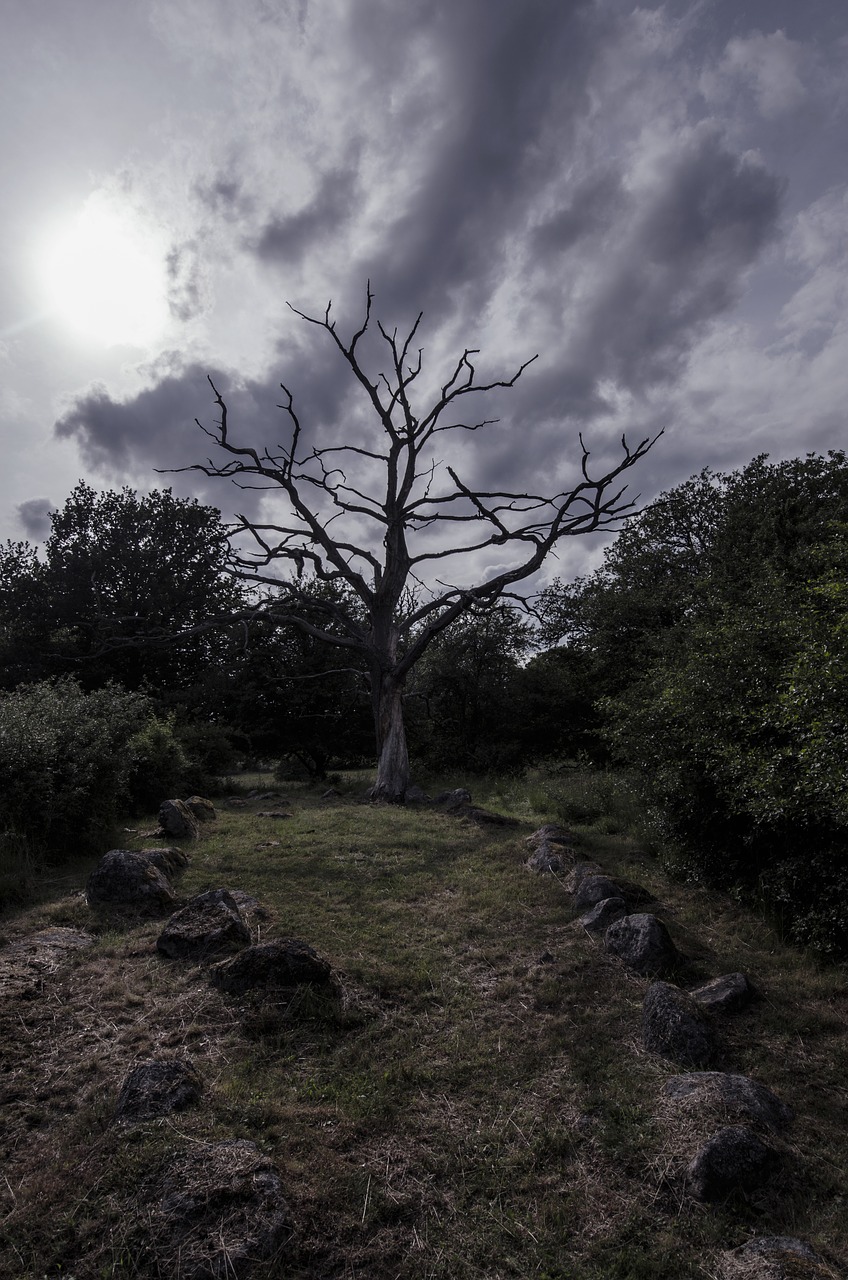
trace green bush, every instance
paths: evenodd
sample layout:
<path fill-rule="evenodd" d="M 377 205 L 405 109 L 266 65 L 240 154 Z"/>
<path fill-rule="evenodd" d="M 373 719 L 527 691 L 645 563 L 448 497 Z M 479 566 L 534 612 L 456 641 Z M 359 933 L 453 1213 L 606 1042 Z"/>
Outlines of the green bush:
<path fill-rule="evenodd" d="M 131 763 L 127 783 L 127 795 L 130 806 L 136 812 L 157 809 L 163 800 L 179 796 L 186 788 L 190 772 L 190 764 L 182 743 L 176 735 L 173 716 L 158 718 L 152 715 L 143 726 L 128 742 L 128 751 Z"/>
<path fill-rule="evenodd" d="M 30 857 L 59 861 L 75 856 L 99 851 L 110 836 L 126 794 L 131 761 L 128 744 L 150 713 L 146 697 L 109 686 L 87 695 L 72 678 L 33 684 L 0 695 L 0 839 L 8 857 L 14 849 L 26 848 Z"/>

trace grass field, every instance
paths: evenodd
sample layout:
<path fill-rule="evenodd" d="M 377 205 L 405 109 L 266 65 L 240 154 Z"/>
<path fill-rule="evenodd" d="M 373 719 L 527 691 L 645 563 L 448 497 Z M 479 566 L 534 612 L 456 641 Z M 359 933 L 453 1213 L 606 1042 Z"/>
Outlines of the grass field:
<path fill-rule="evenodd" d="M 517 819 L 515 827 L 482 826 L 432 810 L 358 804 L 358 778 L 337 799 L 284 787 L 291 819 L 259 818 L 266 801 L 219 813 L 194 848 L 180 896 L 219 886 L 246 890 L 268 911 L 253 927 L 262 939 L 299 937 L 332 962 L 343 987 L 341 1004 L 305 998 L 284 1008 L 227 999 L 211 987 L 201 967 L 163 960 L 153 946 L 162 924 L 91 915 L 80 893 L 88 867 L 73 867 L 44 885 L 42 902 L 1 922 L 5 943 L 60 924 L 91 930 L 98 940 L 17 990 L 13 972 L 3 1010 L 3 1146 L 0 1275 L 26 1278 L 172 1276 L 160 1270 L 144 1193 L 168 1153 L 200 1142 L 249 1137 L 280 1169 L 295 1230 L 285 1253 L 265 1274 L 304 1280 L 497 1280 L 683 1280 L 714 1277 L 718 1253 L 757 1235 L 800 1235 L 837 1267 L 848 1264 L 848 1078 L 846 1074 L 847 974 L 782 946 L 769 929 L 730 901 L 670 882 L 578 778 L 560 790 L 515 783 L 490 784 L 473 799 Z M 577 923 L 563 879 L 528 872 L 524 836 L 566 815 L 580 856 L 645 889 L 688 961 L 687 980 L 743 969 L 764 998 L 723 1024 L 723 1067 L 756 1077 L 796 1108 L 782 1171 L 766 1189 L 714 1206 L 689 1196 L 683 1174 L 701 1134 L 697 1121 L 670 1111 L 660 1092 L 676 1068 L 640 1048 L 640 1011 L 647 984 L 606 956 Z M 189 1058 L 206 1082 L 200 1106 L 127 1130 L 111 1123 L 118 1088 L 129 1065 L 150 1057 Z M 125 834 L 126 848 L 155 843 Z"/>

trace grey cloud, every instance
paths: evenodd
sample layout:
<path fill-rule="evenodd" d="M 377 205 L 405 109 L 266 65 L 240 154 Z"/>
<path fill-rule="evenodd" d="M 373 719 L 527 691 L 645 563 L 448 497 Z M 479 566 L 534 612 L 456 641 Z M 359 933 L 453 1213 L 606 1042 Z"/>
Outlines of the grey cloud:
<path fill-rule="evenodd" d="M 624 203 L 625 198 L 620 174 L 608 171 L 593 175 L 577 187 L 568 203 L 546 218 L 536 228 L 533 237 L 536 249 L 543 254 L 549 251 L 565 252 L 584 237 L 608 229 Z"/>
<path fill-rule="evenodd" d="M 202 276 L 197 243 L 192 239 L 181 244 L 173 246 L 166 258 L 166 267 L 168 284 L 167 293 L 168 304 L 172 315 L 181 322 L 186 322 L 201 311 L 203 306 L 203 293 Z"/>
<path fill-rule="evenodd" d="M 776 233 L 783 189 L 782 181 L 753 160 L 731 155 L 713 133 L 704 130 L 696 134 L 690 148 L 668 167 L 664 180 L 647 196 L 587 314 L 581 344 L 569 361 L 601 378 L 614 378 L 633 391 L 673 376 L 706 325 L 730 307 L 739 297 L 745 272 Z"/>
<path fill-rule="evenodd" d="M 25 501 L 17 505 L 16 509 L 22 526 L 27 536 L 38 539 L 46 537 L 50 533 L 51 525 L 50 517 L 52 512 L 56 510 L 55 506 L 48 498 L 36 497 Z"/>
<path fill-rule="evenodd" d="M 274 216 L 247 245 L 264 261 L 290 262 L 302 257 L 319 241 L 335 234 L 344 223 L 349 220 L 359 197 L 357 168 L 354 164 L 324 176 L 313 199 L 295 214 Z"/>

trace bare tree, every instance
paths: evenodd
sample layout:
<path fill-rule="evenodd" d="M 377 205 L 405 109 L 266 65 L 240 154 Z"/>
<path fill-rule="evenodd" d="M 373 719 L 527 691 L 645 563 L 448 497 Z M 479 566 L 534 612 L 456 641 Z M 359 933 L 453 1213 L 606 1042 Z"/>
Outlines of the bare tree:
<path fill-rule="evenodd" d="M 569 489 L 550 496 L 507 490 L 484 491 L 468 485 L 435 455 L 436 437 L 445 433 L 481 431 L 498 420 L 455 421 L 452 416 L 474 396 L 513 386 L 535 356 L 507 379 L 477 383 L 472 349 L 465 349 L 426 412 L 414 407 L 411 393 L 422 368 L 422 350 L 413 348 L 422 314 L 403 340 L 376 322 L 390 369 L 372 378 L 364 367 L 359 347 L 372 321 L 373 294 L 368 286 L 364 320 L 348 342 L 339 335 L 329 304 L 321 318 L 290 308 L 302 319 L 326 332 L 374 410 L 376 443 L 308 444 L 289 389 L 284 384 L 282 409 L 288 420 L 288 444 L 269 447 L 233 443 L 225 400 L 210 379 L 220 417 L 211 430 L 197 423 L 229 459 L 189 467 L 247 488 L 275 488 L 286 497 L 281 523 L 264 524 L 240 515 L 232 530 L 233 562 L 240 575 L 263 590 L 261 610 L 281 623 L 293 624 L 348 653 L 368 670 L 379 763 L 372 797 L 402 803 L 410 781 L 403 711 L 404 686 L 409 673 L 434 638 L 468 609 L 494 602 L 534 575 L 560 539 L 616 526 L 634 508 L 617 481 L 649 451 L 655 440 L 644 439 L 633 450 L 622 437 L 622 456 L 614 467 L 594 479 L 589 472 L 589 453 L 581 437 L 581 479 Z M 444 582 L 445 563 L 490 548 L 513 548 L 515 565 L 486 574 L 472 588 Z"/>

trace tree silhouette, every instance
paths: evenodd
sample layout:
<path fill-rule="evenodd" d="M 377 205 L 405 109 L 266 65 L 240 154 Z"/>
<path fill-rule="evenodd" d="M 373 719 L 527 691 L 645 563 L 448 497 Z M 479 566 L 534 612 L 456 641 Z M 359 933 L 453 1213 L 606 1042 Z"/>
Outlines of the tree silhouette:
<path fill-rule="evenodd" d="M 513 587 L 531 578 L 561 539 L 614 527 L 634 507 L 617 480 L 643 458 L 655 441 L 644 439 L 632 450 L 622 436 L 620 461 L 597 478 L 589 473 L 589 453 L 580 435 L 581 477 L 570 489 L 549 496 L 507 489 L 484 490 L 465 483 L 454 467 L 441 463 L 442 435 L 484 431 L 498 420 L 454 420 L 454 415 L 474 397 L 513 386 L 536 357 L 524 362 L 510 378 L 478 383 L 471 349 L 465 349 L 427 409 L 415 407 L 411 393 L 422 370 L 422 350 L 413 348 L 422 314 L 402 340 L 377 321 L 375 338 L 383 348 L 389 371 L 368 374 L 361 344 L 372 323 L 373 295 L 369 284 L 363 321 L 347 342 L 340 336 L 328 303 L 323 316 L 312 316 L 288 305 L 302 320 L 324 331 L 360 387 L 375 417 L 374 438 L 358 443 L 310 444 L 289 389 L 281 383 L 289 442 L 275 446 L 235 443 L 223 396 L 209 378 L 220 416 L 212 428 L 197 424 L 229 458 L 183 468 L 231 480 L 243 488 L 276 488 L 284 500 L 280 523 L 262 523 L 240 514 L 230 533 L 233 567 L 262 594 L 256 610 L 323 640 L 350 656 L 350 665 L 367 668 L 379 763 L 371 797 L 402 803 L 410 779 L 403 710 L 406 677 L 434 639 L 466 611 L 514 594 Z M 485 571 L 471 587 L 443 581 L 447 563 L 484 554 L 489 547 L 515 551 L 513 565 Z"/>

